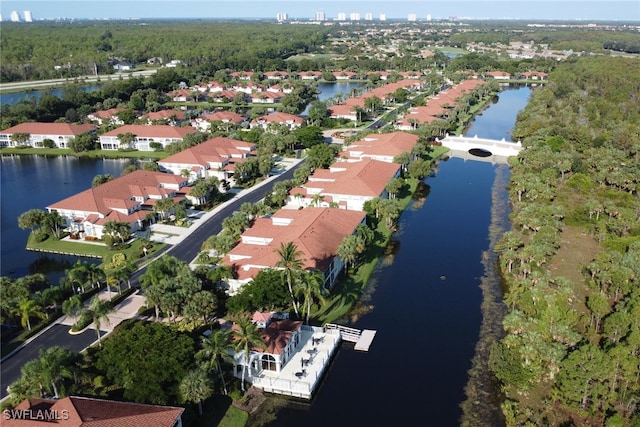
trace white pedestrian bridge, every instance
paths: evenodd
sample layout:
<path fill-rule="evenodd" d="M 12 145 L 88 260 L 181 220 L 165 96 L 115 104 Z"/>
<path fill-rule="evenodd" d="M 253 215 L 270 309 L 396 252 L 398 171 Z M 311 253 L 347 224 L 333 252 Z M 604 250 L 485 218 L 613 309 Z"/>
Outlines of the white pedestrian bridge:
<path fill-rule="evenodd" d="M 498 140 L 479 138 L 477 135 L 473 137 L 463 136 L 451 136 L 447 134 L 445 138 L 436 140 L 442 145 L 450 149 L 450 156 L 462 158 L 466 160 L 473 160 L 494 163 L 507 163 L 507 159 L 513 156 L 517 156 L 522 149 L 522 145 L 520 141 L 516 142 L 509 142 L 504 139 Z"/>

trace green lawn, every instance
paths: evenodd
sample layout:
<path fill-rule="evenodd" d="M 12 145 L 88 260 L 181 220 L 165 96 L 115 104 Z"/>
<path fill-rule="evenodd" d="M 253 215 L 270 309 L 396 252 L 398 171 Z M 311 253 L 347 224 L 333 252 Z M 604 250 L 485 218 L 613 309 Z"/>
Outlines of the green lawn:
<path fill-rule="evenodd" d="M 163 151 L 159 152 L 149 151 L 129 151 L 107 150 L 94 150 L 86 152 L 76 153 L 70 149 L 52 148 L 29 148 L 5 147 L 0 149 L 0 154 L 36 155 L 48 155 L 55 156 L 64 155 L 80 157 L 97 158 L 112 158 L 161 159 L 169 156 L 169 153 Z"/>
<path fill-rule="evenodd" d="M 141 259 L 142 251 L 142 241 L 138 239 L 135 240 L 122 249 L 110 250 L 105 244 L 96 244 L 84 243 L 80 241 L 56 240 L 50 237 L 42 242 L 35 242 L 30 235 L 27 245 L 27 249 L 56 253 L 62 253 L 88 257 L 101 258 L 104 263 L 109 263 L 114 254 L 119 253 L 124 253 L 127 260 L 136 261 Z M 147 258 L 149 258 L 156 252 L 166 245 L 160 243 L 154 242 L 152 247 L 147 251 Z"/>

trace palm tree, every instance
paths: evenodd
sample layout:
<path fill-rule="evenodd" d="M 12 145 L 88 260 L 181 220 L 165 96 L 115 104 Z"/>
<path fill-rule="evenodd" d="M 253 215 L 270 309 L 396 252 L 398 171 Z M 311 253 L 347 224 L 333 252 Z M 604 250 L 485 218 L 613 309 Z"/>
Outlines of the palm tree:
<path fill-rule="evenodd" d="M 314 300 L 318 300 L 321 304 L 325 302 L 323 285 L 324 279 L 323 275 L 319 272 L 310 272 L 302 275 L 302 279 L 297 288 L 297 293 L 301 295 L 303 303 L 301 309 L 302 313 L 306 315 L 306 323 L 309 324 L 310 318 L 311 307 Z"/>
<path fill-rule="evenodd" d="M 79 311 L 83 305 L 80 296 L 76 295 L 72 295 L 69 299 L 63 302 L 62 307 L 62 312 L 66 315 L 73 315 L 75 321 L 77 321 L 77 315 Z"/>
<path fill-rule="evenodd" d="M 230 331 L 219 329 L 212 332 L 210 337 L 204 339 L 202 343 L 202 349 L 196 354 L 196 358 L 201 360 L 205 363 L 207 368 L 212 369 L 216 369 L 222 381 L 222 383 L 225 396 L 228 394 L 224 374 L 221 367 L 222 362 L 225 361 L 232 362 L 232 358 L 227 351 L 231 344 L 231 335 Z"/>
<path fill-rule="evenodd" d="M 283 241 L 279 249 L 275 249 L 280 259 L 276 263 L 276 267 L 282 268 L 283 272 L 283 280 L 287 283 L 289 292 L 293 302 L 293 306 L 296 316 L 299 315 L 296 301 L 293 290 L 293 284 L 295 276 L 302 270 L 305 261 L 301 258 L 303 252 L 297 250 L 297 246 L 292 242 L 284 243 Z"/>
<path fill-rule="evenodd" d="M 87 264 L 86 269 L 87 267 L 87 274 L 89 281 L 92 285 L 95 284 L 100 289 L 100 282 L 105 280 L 105 273 L 103 269 L 99 265 L 95 264 Z"/>
<path fill-rule="evenodd" d="M 241 389 L 243 393 L 246 391 L 245 384 L 246 371 L 250 365 L 250 355 L 251 349 L 256 347 L 260 348 L 264 348 L 265 346 L 260 336 L 259 328 L 254 324 L 248 314 L 244 314 L 238 318 L 235 323 L 236 328 L 232 331 L 236 339 L 233 345 L 236 352 L 242 352 L 244 357 L 241 384 Z"/>
<path fill-rule="evenodd" d="M 86 311 L 87 310 L 92 318 L 95 329 L 98 337 L 98 341 L 101 347 L 102 347 L 100 331 L 100 327 L 103 321 L 105 322 L 109 322 L 108 314 L 114 311 L 109 302 L 101 300 L 98 295 L 97 295 L 92 298 Z"/>
<path fill-rule="evenodd" d="M 180 396 L 183 402 L 197 403 L 199 415 L 203 415 L 202 401 L 205 400 L 213 395 L 213 388 L 210 380 L 202 370 L 195 369 L 188 372 L 180 383 L 179 388 Z"/>
<path fill-rule="evenodd" d="M 67 276 L 68 280 L 71 285 L 75 294 L 76 289 L 81 289 L 83 293 L 88 282 L 88 270 L 86 265 L 79 261 L 75 263 L 72 269 L 67 272 Z"/>
<path fill-rule="evenodd" d="M 14 308 L 13 313 L 18 315 L 21 319 L 22 328 L 26 327 L 31 331 L 30 317 L 37 317 L 43 320 L 46 316 L 42 307 L 34 300 L 26 298 L 22 298 L 19 303 L 17 307 Z"/>
<path fill-rule="evenodd" d="M 59 397 L 57 383 L 65 379 L 74 378 L 73 365 L 73 360 L 77 356 L 72 352 L 65 348 L 56 346 L 48 349 L 40 349 L 39 369 L 43 379 L 51 385 L 55 400 Z"/>

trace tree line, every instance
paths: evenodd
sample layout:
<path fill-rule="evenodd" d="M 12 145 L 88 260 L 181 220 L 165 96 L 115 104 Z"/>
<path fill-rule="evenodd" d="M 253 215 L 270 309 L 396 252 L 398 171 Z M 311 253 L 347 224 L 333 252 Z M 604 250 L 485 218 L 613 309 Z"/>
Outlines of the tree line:
<path fill-rule="evenodd" d="M 640 61 L 632 59 L 598 57 L 579 59 L 560 64 L 550 75 L 549 84 L 534 93 L 527 107 L 519 114 L 513 137 L 522 140 L 525 149 L 512 162 L 510 189 L 512 230 L 505 234 L 498 246 L 501 270 L 506 283 L 504 299 L 508 312 L 503 321 L 505 337 L 491 349 L 490 364 L 504 394 L 502 408 L 508 425 L 572 425 L 631 426 L 640 422 L 640 382 L 640 214 L 639 192 L 640 174 Z"/>

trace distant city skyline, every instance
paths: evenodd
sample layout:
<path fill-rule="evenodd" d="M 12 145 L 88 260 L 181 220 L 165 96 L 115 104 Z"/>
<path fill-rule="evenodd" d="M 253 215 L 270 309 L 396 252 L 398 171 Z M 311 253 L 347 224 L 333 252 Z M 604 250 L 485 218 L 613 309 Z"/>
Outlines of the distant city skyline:
<path fill-rule="evenodd" d="M 25 11 L 30 11 L 33 21 L 52 19 L 181 19 L 195 18 L 208 19 L 256 18 L 276 20 L 277 14 L 286 14 L 289 20 L 312 20 L 321 12 L 328 21 L 335 20 L 340 13 L 346 14 L 347 20 L 354 14 L 362 20 L 365 15 L 377 20 L 382 13 L 389 19 L 409 19 L 426 20 L 429 15 L 433 19 L 446 19 L 454 17 L 460 19 L 516 19 L 523 20 L 640 21 L 640 0 L 559 0 L 481 0 L 477 1 L 463 0 L 422 0 L 406 1 L 354 0 L 341 1 L 335 0 L 316 1 L 312 0 L 280 1 L 230 0 L 90 0 L 37 1 L 23 0 L 9 0 L 0 2 L 0 12 L 5 22 L 10 20 L 12 12 L 18 12 L 23 19 Z"/>

